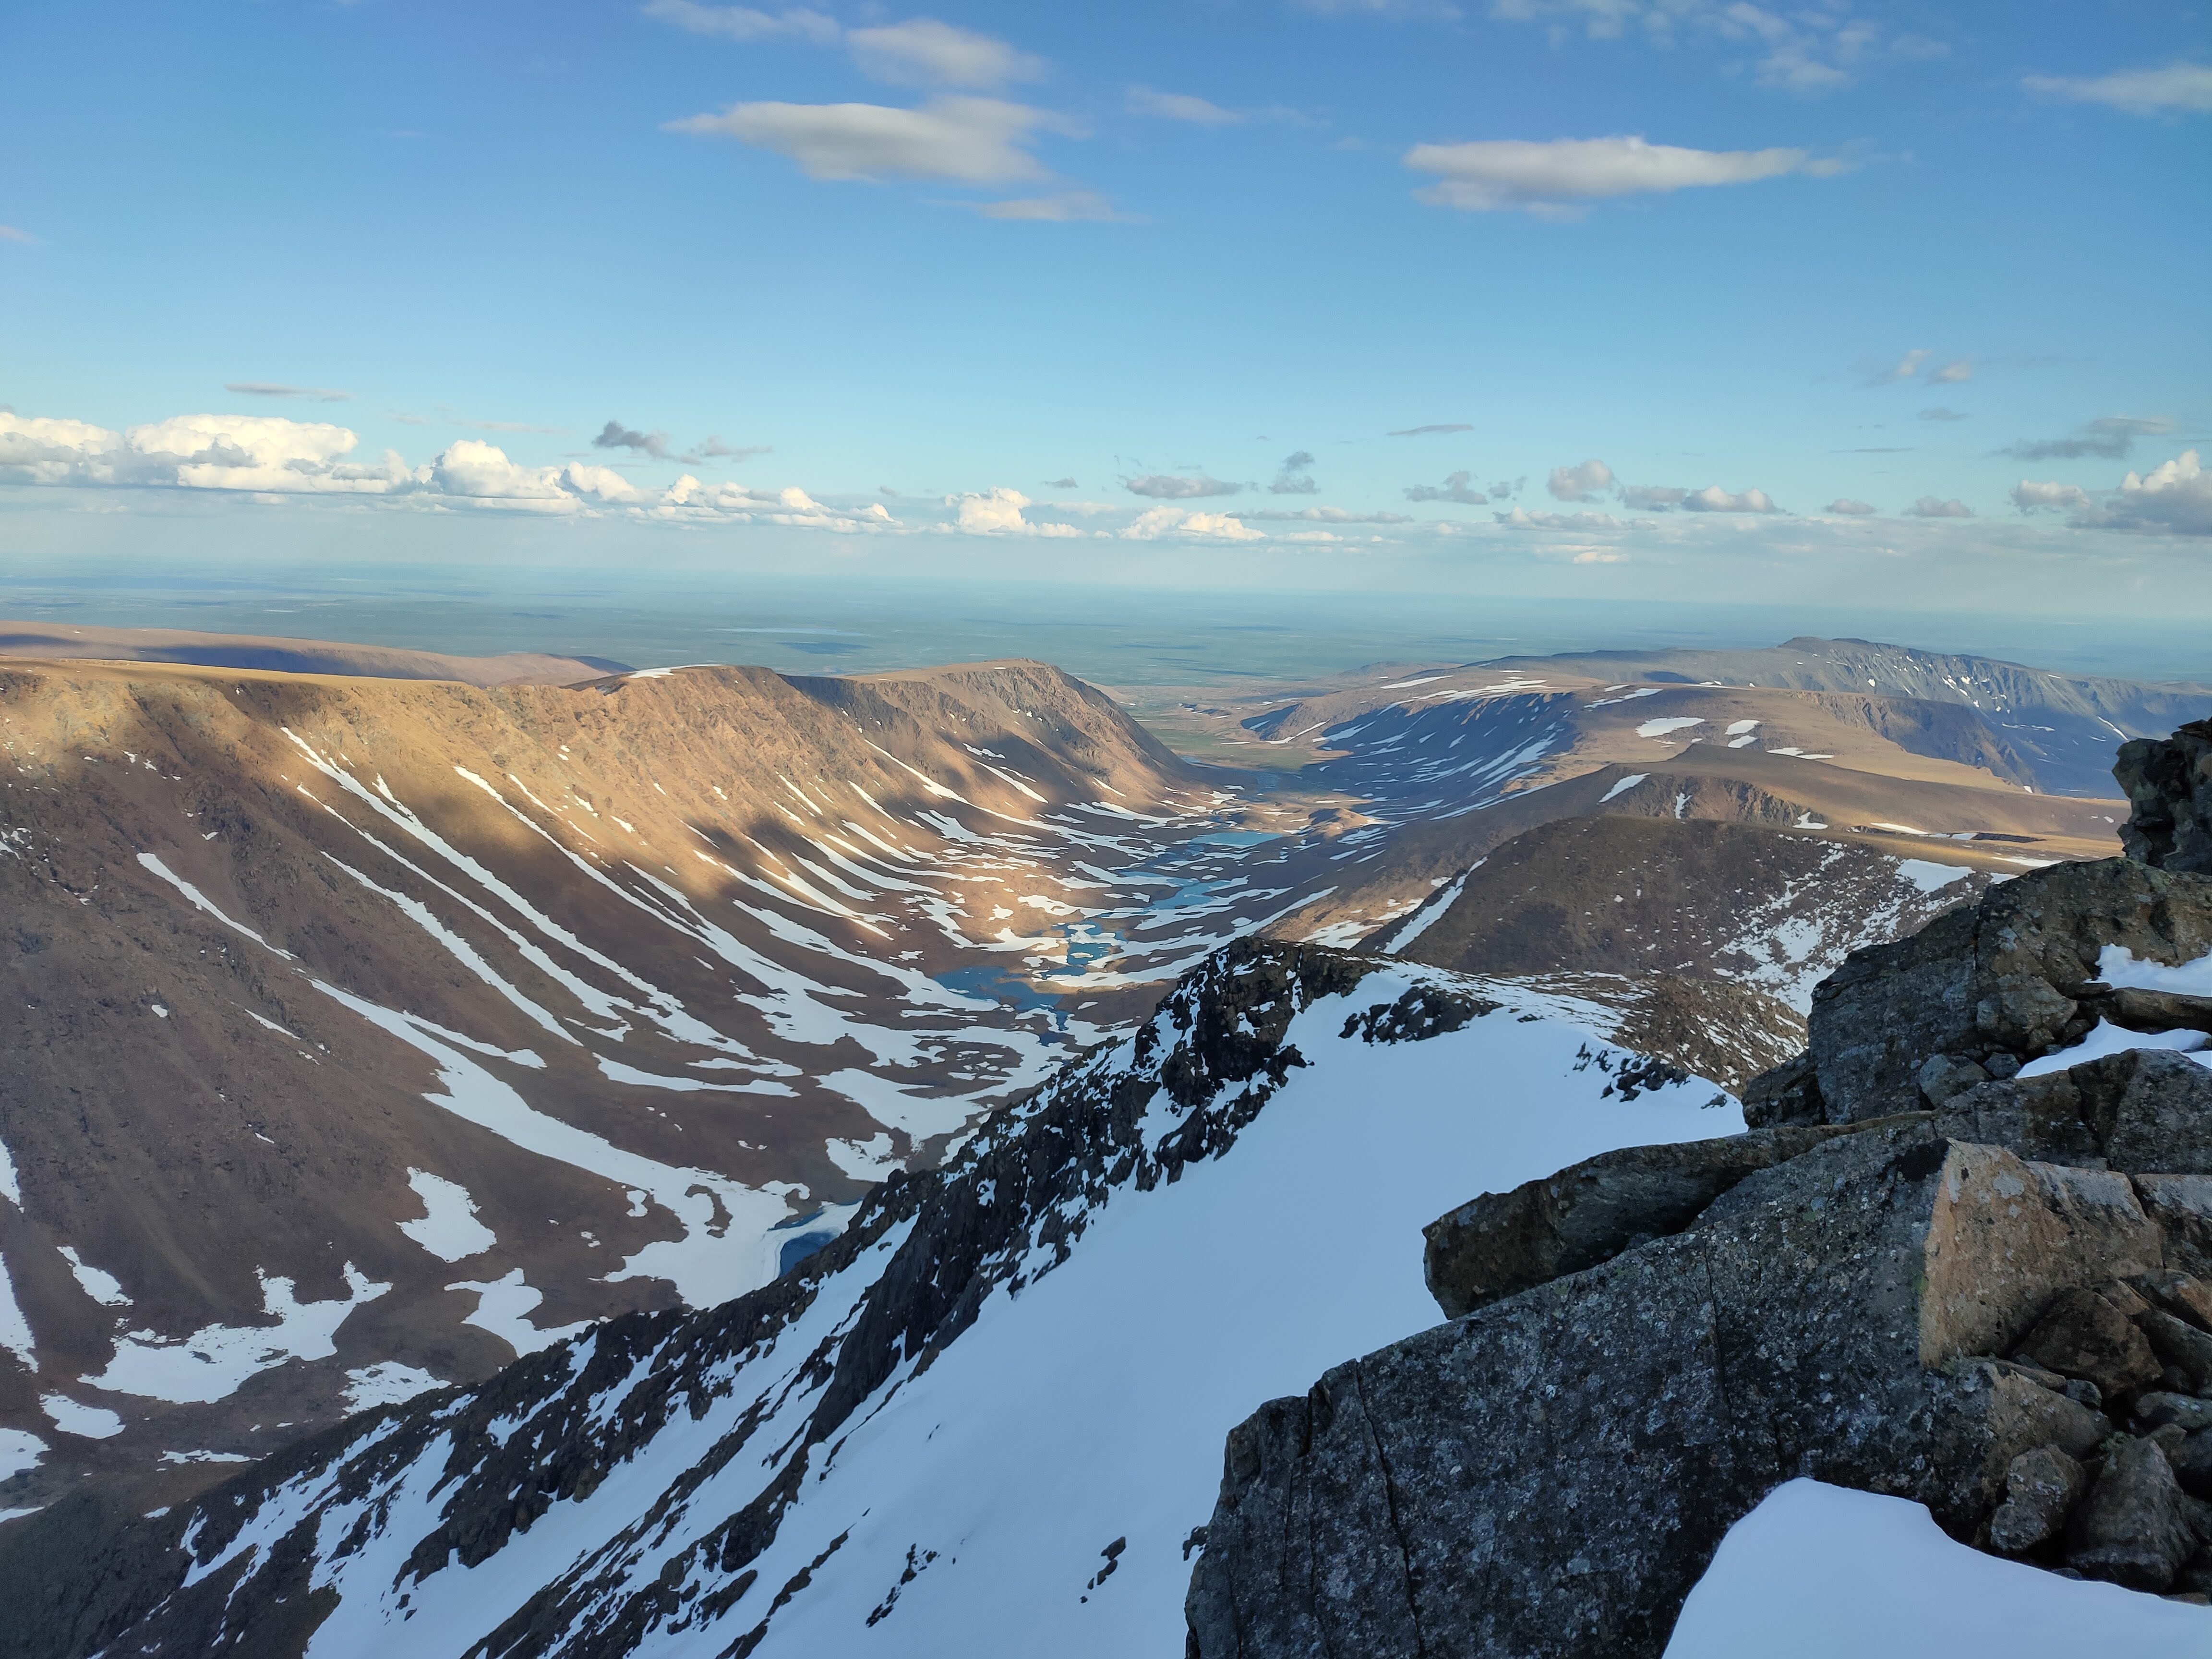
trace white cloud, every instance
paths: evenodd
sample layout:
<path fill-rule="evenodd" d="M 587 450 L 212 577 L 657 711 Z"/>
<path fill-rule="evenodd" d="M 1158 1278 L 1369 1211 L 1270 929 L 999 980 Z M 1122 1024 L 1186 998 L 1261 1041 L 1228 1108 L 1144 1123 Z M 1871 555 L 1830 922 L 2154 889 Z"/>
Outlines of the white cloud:
<path fill-rule="evenodd" d="M 2022 82 L 2029 90 L 2080 101 L 2096 102 L 2131 113 L 2148 114 L 2166 111 L 2212 112 L 2212 65 L 2178 62 L 2162 68 L 2123 71 L 2093 78 L 2029 76 Z"/>
<path fill-rule="evenodd" d="M 2117 491 L 2076 516 L 2073 522 L 2078 526 L 2177 533 L 2195 536 L 2212 535 L 2212 475 L 2201 467 L 2199 452 L 2191 449 L 2144 474 L 2128 472 Z"/>
<path fill-rule="evenodd" d="M 1265 532 L 1248 527 L 1235 516 L 1160 506 L 1145 510 L 1128 526 L 1117 533 L 1122 539 L 1154 540 L 1172 537 L 1207 540 L 1240 542 L 1263 539 Z"/>
<path fill-rule="evenodd" d="M 1438 175 L 1438 182 L 1416 191 L 1417 198 L 1433 204 L 1468 210 L 1524 210 L 1544 216 L 1573 216 L 1589 201 L 1640 193 L 1667 193 L 1686 188 L 1747 183 L 1797 173 L 1823 174 L 1838 170 L 1838 164 L 1815 161 L 1803 149 L 1778 148 L 1755 151 L 1711 151 L 1650 143 L 1639 137 L 1545 141 L 1504 140 L 1413 146 L 1402 159 L 1408 168 Z"/>
<path fill-rule="evenodd" d="M 37 246 L 40 240 L 30 233 L 15 226 L 0 224 L 0 240 L 27 246 Z"/>
<path fill-rule="evenodd" d="M 762 102 L 733 104 L 719 115 L 699 115 L 668 124 L 669 130 L 704 136 L 722 136 L 788 155 L 811 178 L 842 180 L 932 179 L 981 185 L 1046 179 L 1050 173 L 1024 149 L 1040 130 L 1067 130 L 1067 124 L 1050 112 L 1000 100 L 969 96 L 933 98 L 917 110 L 858 103 L 818 105 Z"/>
<path fill-rule="evenodd" d="M 1957 498 L 1942 499 L 1923 495 L 1905 511 L 1908 516 L 1923 519 L 1963 519 L 1975 516 L 1972 509 Z"/>
<path fill-rule="evenodd" d="M 393 451 L 372 465 L 351 461 L 357 435 L 341 426 L 271 417 L 204 414 L 180 416 L 116 431 L 75 420 L 21 416 L 0 410 L 0 485 L 164 489 L 223 493 L 267 504 L 303 496 L 333 495 L 431 510 L 462 507 L 556 515 L 589 514 L 611 507 L 647 518 L 759 521 L 848 530 L 900 528 L 879 504 L 849 510 L 823 506 L 797 489 L 753 490 L 732 484 L 706 485 L 687 474 L 660 493 L 640 487 L 614 469 L 586 464 L 536 466 L 516 462 L 495 445 L 475 439 L 459 440 L 425 464 L 411 468 Z"/>
<path fill-rule="evenodd" d="M 1682 505 L 1689 493 L 1686 488 L 1656 486 L 1629 486 L 1620 491 L 1622 501 L 1633 511 L 1667 511 Z"/>
<path fill-rule="evenodd" d="M 2173 422 L 2165 417 L 2101 416 L 2087 423 L 2075 437 L 2019 441 L 1997 453 L 2027 460 L 2097 457 L 2118 459 L 2130 453 L 2136 438 L 2163 436 L 2173 431 Z"/>
<path fill-rule="evenodd" d="M 1841 497 L 1829 503 L 1824 511 L 1832 514 L 1855 517 L 1873 514 L 1876 510 L 1871 504 L 1849 497 Z"/>
<path fill-rule="evenodd" d="M 902 23 L 852 30 L 846 38 L 858 67 L 870 77 L 892 84 L 995 91 L 1014 82 L 1036 80 L 1044 73 L 1043 62 L 996 39 L 929 18 L 916 18 Z"/>
<path fill-rule="evenodd" d="M 1562 514 L 1548 511 L 1529 512 L 1516 506 L 1509 512 L 1493 514 L 1497 524 L 1516 529 L 1531 528 L 1583 532 L 1622 529 L 1622 521 L 1611 514 L 1589 512 Z"/>
<path fill-rule="evenodd" d="M 1971 360 L 1960 359 L 1948 362 L 1933 371 L 1928 377 L 1931 384 L 1954 384 L 1965 382 L 1972 379 L 1973 368 Z"/>
<path fill-rule="evenodd" d="M 706 5 L 690 0 L 651 0 L 643 9 L 645 15 L 673 24 L 691 33 L 743 42 L 759 40 L 798 39 L 817 44 L 834 44 L 842 32 L 833 18 L 806 8 L 790 9 L 773 15 L 748 7 Z"/>
<path fill-rule="evenodd" d="M 2089 494 L 2079 486 L 2057 482 L 2022 479 L 2010 492 L 2010 498 L 2022 513 L 2047 508 L 2081 509 L 2090 504 Z"/>
<path fill-rule="evenodd" d="M 1911 379 L 1933 354 L 1929 349 L 1917 348 L 1907 351 L 1891 369 L 1870 376 L 1869 384 L 1876 385 L 1899 382 Z"/>
<path fill-rule="evenodd" d="M 1079 537 L 1085 533 L 1075 526 L 1056 523 L 1031 523 L 1024 519 L 1023 511 L 1032 504 L 1031 500 L 1016 489 L 999 487 L 980 493 L 967 493 L 945 497 L 945 505 L 957 508 L 957 529 L 964 533 L 1060 538 Z"/>
<path fill-rule="evenodd" d="M 1164 500 L 1176 500 L 1235 495 L 1244 487 L 1240 483 L 1226 482 L 1202 474 L 1194 477 L 1177 474 L 1146 474 L 1125 480 L 1125 487 L 1131 494 Z"/>
<path fill-rule="evenodd" d="M 1763 490 L 1753 487 L 1734 495 L 1714 485 L 1687 492 L 1680 504 L 1686 512 L 1735 513 L 1771 514 L 1782 511 Z"/>
<path fill-rule="evenodd" d="M 1144 86 L 1131 86 L 1127 92 L 1126 107 L 1129 112 L 1199 125 L 1219 125 L 1242 123 L 1246 118 L 1240 112 L 1226 109 L 1203 98 L 1188 94 L 1159 92 Z"/>
<path fill-rule="evenodd" d="M 1563 502 L 1592 501 L 1614 484 L 1615 476 L 1603 460 L 1593 458 L 1574 466 L 1553 468 L 1547 482 L 1548 493 Z"/>
<path fill-rule="evenodd" d="M 975 211 L 986 217 L 1003 220 L 1042 222 L 1120 222 L 1122 218 L 1104 197 L 1088 190 L 1072 189 L 1037 198 L 1012 199 L 971 204 Z"/>

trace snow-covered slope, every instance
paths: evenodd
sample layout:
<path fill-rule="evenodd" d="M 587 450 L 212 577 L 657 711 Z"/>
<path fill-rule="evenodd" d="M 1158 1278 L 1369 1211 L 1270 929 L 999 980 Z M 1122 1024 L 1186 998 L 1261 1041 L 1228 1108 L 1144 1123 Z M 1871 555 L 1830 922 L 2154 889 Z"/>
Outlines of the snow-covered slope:
<path fill-rule="evenodd" d="M 1223 1433 L 1259 1399 L 1298 1386 L 1327 1362 L 1436 1322 L 1421 1278 L 1422 1224 L 1479 1190 L 1506 1188 L 1613 1146 L 1733 1133 L 1741 1114 L 1711 1085 L 1609 1049 L 1586 1027 L 1503 1007 L 1455 975 L 1314 949 L 1243 944 L 1211 958 L 1135 1036 L 1092 1057 L 984 1131 L 948 1172 L 887 1183 L 836 1243 L 775 1285 L 707 1314 L 632 1315 L 521 1362 L 489 1383 L 360 1418 L 179 1510 L 106 1540 L 71 1578 L 69 1651 L 349 1655 L 1173 1653 L 1191 1553 L 1214 1500 Z M 14 1563 L 83 1534 L 66 1504 L 17 1545 Z M 140 1564 L 121 1601 L 109 1563 Z"/>

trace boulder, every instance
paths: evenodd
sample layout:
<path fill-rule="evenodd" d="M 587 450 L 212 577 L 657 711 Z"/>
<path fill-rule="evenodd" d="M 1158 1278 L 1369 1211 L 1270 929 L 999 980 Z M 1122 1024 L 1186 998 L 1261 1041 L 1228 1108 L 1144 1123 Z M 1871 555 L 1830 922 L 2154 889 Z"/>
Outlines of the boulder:
<path fill-rule="evenodd" d="M 2015 1555 L 2037 1547 L 2063 1531 L 2069 1514 L 2088 1486 L 2088 1478 L 2081 1463 L 2057 1447 L 2046 1445 L 2021 1455 L 2008 1467 L 2006 1483 L 2007 1498 L 1990 1520 L 1990 1542 L 1998 1550 Z"/>
<path fill-rule="evenodd" d="M 2140 1276 L 2130 1281 L 2135 1289 L 2168 1311 L 2203 1330 L 2212 1331 L 2212 1285 L 2185 1273 L 2168 1271 Z"/>
<path fill-rule="evenodd" d="M 2145 1431 L 2172 1425 L 2188 1433 L 2212 1427 L 2212 1400 L 2193 1395 L 2154 1391 L 2139 1397 L 2133 1407 L 2133 1416 Z"/>
<path fill-rule="evenodd" d="M 2199 1429 L 2186 1435 L 2180 1448 L 2168 1455 L 2178 1480 L 2185 1491 L 2201 1499 L 2212 1498 L 2212 1429 Z"/>
<path fill-rule="evenodd" d="M 1632 1245 L 1679 1231 L 1719 1196 L 1753 1171 L 1771 1167 L 1844 1130 L 1824 1127 L 1784 1127 L 1703 1141 L 1626 1149 L 1601 1155 L 1503 1194 L 1484 1194 L 1425 1227 L 1425 1272 L 1428 1288 L 1447 1318 L 1459 1318 L 1476 1308 L 1610 1259 Z"/>
<path fill-rule="evenodd" d="M 1922 1094 L 1928 1103 L 1939 1108 L 1971 1087 L 1990 1081 L 1990 1073 L 1978 1063 L 1956 1055 L 1940 1054 L 1932 1057 L 1923 1065 L 1917 1077 Z"/>
<path fill-rule="evenodd" d="M 2151 1310 L 2140 1316 L 2136 1322 L 2151 1349 L 2166 1365 L 2180 1373 L 2191 1390 L 2201 1393 L 2212 1384 L 2212 1336 L 2160 1310 Z"/>
<path fill-rule="evenodd" d="M 2119 832 L 2128 857 L 2160 868 L 2212 875 L 2212 720 L 2180 726 L 2167 739 L 2139 738 L 2122 744 L 2112 772 L 2130 802 L 2130 821 Z"/>
<path fill-rule="evenodd" d="M 1825 1139 L 1796 1157 L 1744 1176 L 1680 1231 L 1634 1246 L 1328 1371 L 1308 1395 L 1271 1402 L 1230 1436 L 1221 1491 L 1187 1601 L 1193 1652 L 1205 1659 L 1263 1659 L 1323 1651 L 1370 1655 L 1509 1652 L 1535 1659 L 1660 1655 L 1680 1607 L 1728 1528 L 1781 1481 L 1801 1475 L 1920 1500 L 1955 1537 L 1985 1536 L 2021 1455 L 2049 1446 L 2081 1462 L 2113 1432 L 2109 1419 L 1994 1355 L 2029 1330 L 2057 1293 L 2156 1269 L 2158 1237 L 2122 1176 L 2032 1165 L 2000 1149 L 1943 1142 L 1920 1116 Z"/>
<path fill-rule="evenodd" d="M 2142 1172 L 2212 1173 L 2212 1071 L 2184 1054 L 2160 1050 L 2130 1050 L 2032 1078 L 1990 1081 L 1957 1091 L 1938 1105 L 1938 1124 L 1947 1134 L 2009 1146 L 2025 1157 Z"/>
<path fill-rule="evenodd" d="M 2140 1389 L 2161 1380 L 2165 1368 L 2145 1335 L 2106 1299 L 2087 1288 L 2063 1291 L 2021 1344 L 2022 1356 L 2063 1375 L 2090 1380 L 2107 1396 Z"/>
<path fill-rule="evenodd" d="M 2111 1444 L 2097 1478 L 2069 1524 L 2066 1563 L 2084 1575 L 2145 1590 L 2166 1591 L 2199 1546 L 2185 1498 L 2163 1449 L 2153 1440 L 2120 1437 Z"/>

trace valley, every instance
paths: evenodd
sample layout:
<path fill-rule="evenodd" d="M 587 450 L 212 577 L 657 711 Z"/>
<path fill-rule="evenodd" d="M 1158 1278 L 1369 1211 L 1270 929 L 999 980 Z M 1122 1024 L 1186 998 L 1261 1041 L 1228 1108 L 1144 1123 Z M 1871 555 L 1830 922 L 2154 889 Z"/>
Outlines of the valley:
<path fill-rule="evenodd" d="M 1221 704 L 1125 689 L 1112 697 L 1036 662 L 834 678 L 717 666 L 611 672 L 575 659 L 489 665 L 289 642 L 294 661 L 346 664 L 344 675 L 270 669 L 268 641 L 104 641 L 193 661 L 21 656 L 0 664 L 0 871 L 13 994 L 1 1016 L 0 1143 L 6 1148 L 0 1419 L 18 1452 L 0 1506 L 30 1512 L 88 1478 L 158 1506 L 363 1407 L 490 1373 L 622 1312 L 710 1308 L 759 1287 L 837 1237 L 878 1182 L 938 1166 L 1066 1063 L 1135 1030 L 1178 976 L 1243 936 L 1364 948 L 1469 976 L 1590 1038 L 1660 1054 L 1729 1089 L 1800 1044 L 1812 986 L 1857 945 L 1896 937 L 2021 870 L 2113 851 L 2124 803 L 2076 793 L 2086 721 L 2154 723 L 2205 693 L 2045 678 L 1984 712 L 1958 660 L 1857 654 L 1823 674 L 1873 687 L 1684 684 L 1689 666 L 1565 659 L 1373 674 Z"/>

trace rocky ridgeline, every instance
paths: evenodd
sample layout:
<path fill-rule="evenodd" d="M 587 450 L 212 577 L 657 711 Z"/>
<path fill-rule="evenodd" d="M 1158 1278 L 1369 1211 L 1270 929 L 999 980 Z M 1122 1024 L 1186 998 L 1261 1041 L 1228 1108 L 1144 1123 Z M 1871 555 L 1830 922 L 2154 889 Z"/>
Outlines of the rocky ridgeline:
<path fill-rule="evenodd" d="M 2118 773 L 2134 805 L 2127 860 L 2055 866 L 2003 884 L 1905 940 L 1856 953 L 1815 994 L 1807 1051 L 1746 1088 L 1747 1135 L 1604 1155 L 1509 1193 L 1481 1195 L 1428 1228 L 1428 1283 L 1449 1322 L 1328 1371 L 1306 1395 L 1270 1401 L 1229 1436 L 1222 1489 L 1186 1604 L 1196 1659 L 1267 1659 L 1291 1654 L 1657 1656 L 1725 1531 L 1780 1483 L 1800 1476 L 1921 1501 L 1954 1538 L 2061 1572 L 2203 1601 L 2212 1596 L 2212 1073 L 2177 1052 L 2126 1050 L 2068 1067 L 2032 1065 L 2106 1025 L 2141 1033 L 2212 1030 L 2212 999 L 2100 981 L 2107 946 L 2170 968 L 2212 954 L 2212 726 L 2124 749 Z"/>

